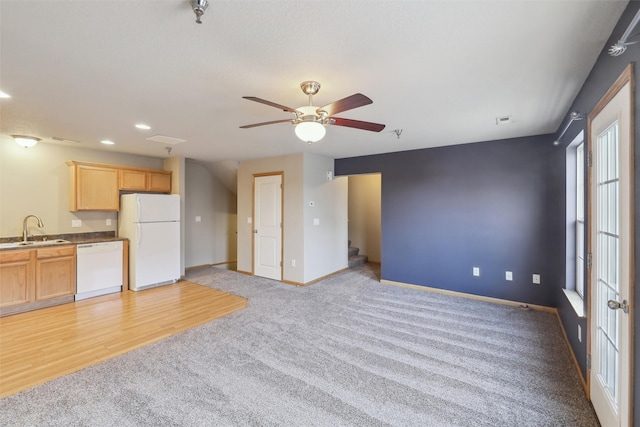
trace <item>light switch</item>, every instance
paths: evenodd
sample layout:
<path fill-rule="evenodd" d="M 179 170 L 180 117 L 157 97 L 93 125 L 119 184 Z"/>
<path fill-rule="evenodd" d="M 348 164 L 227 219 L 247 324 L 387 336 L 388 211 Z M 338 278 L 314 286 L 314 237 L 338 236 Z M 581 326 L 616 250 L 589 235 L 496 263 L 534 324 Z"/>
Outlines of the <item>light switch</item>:
<path fill-rule="evenodd" d="M 319 225 L 320 223 L 320 222 L 319 218 L 314 218 L 313 223 L 315 225 Z"/>
<path fill-rule="evenodd" d="M 247 219 L 247 223 L 250 224 L 252 224 L 252 217 L 248 217 Z"/>
<path fill-rule="evenodd" d="M 111 219 L 106 219 L 106 225 L 109 226 L 113 223 L 112 222 Z"/>
<path fill-rule="evenodd" d="M 478 267 L 473 267 L 473 276 L 480 276 L 480 268 Z"/>
<path fill-rule="evenodd" d="M 202 218 L 201 220 L 201 216 L 196 216 L 195 218 L 195 222 L 199 223 L 200 221 L 201 223 Z"/>
<path fill-rule="evenodd" d="M 541 284 L 541 278 L 540 274 L 533 274 L 532 279 L 533 283 L 536 284 Z"/>
<path fill-rule="evenodd" d="M 76 220 L 72 220 L 72 226 L 73 228 L 77 228 L 82 226 L 82 221 L 78 219 L 74 219 Z"/>
<path fill-rule="evenodd" d="M 513 280 L 513 276 L 511 271 L 506 271 L 505 274 L 505 278 L 507 281 L 511 281 Z"/>

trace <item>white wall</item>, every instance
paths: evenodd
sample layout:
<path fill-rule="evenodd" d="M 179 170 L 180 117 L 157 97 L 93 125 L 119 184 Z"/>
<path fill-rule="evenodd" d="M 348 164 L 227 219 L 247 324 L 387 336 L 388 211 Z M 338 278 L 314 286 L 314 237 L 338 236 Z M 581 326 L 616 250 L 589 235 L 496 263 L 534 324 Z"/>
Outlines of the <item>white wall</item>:
<path fill-rule="evenodd" d="M 284 231 L 283 250 L 283 280 L 299 283 L 304 283 L 304 246 L 303 241 L 304 233 L 303 222 L 304 218 L 303 207 L 303 153 L 263 159 L 244 161 L 239 164 L 238 172 L 237 211 L 238 216 L 237 225 L 238 239 L 237 258 L 238 262 L 237 267 L 238 271 L 252 272 L 252 251 L 253 225 L 246 221 L 253 216 L 253 175 L 259 173 L 284 172 L 283 191 L 283 227 Z M 293 258 L 297 260 L 296 267 L 292 267 L 290 262 L 284 262 Z"/>
<path fill-rule="evenodd" d="M 186 267 L 232 262 L 236 260 L 237 244 L 237 215 L 236 196 L 205 167 L 196 161 L 187 160 L 185 174 L 185 209 L 184 222 L 186 226 L 185 238 L 186 244 Z M 200 216 L 201 222 L 196 222 L 196 216 Z"/>
<path fill-rule="evenodd" d="M 333 176 L 334 164 L 334 159 L 323 156 L 305 153 L 304 160 L 304 283 L 308 282 L 346 268 L 348 264 L 347 219 L 347 197 L 348 193 L 347 184 L 348 178 L 342 177 L 331 180 L 326 179 L 328 170 Z M 314 219 L 318 222 L 316 226 Z"/>
<path fill-rule="evenodd" d="M 238 173 L 238 271 L 252 272 L 252 251 L 253 225 L 246 220 L 253 217 L 253 175 L 259 173 L 284 172 L 283 191 L 283 225 L 284 229 L 283 252 L 283 280 L 300 284 L 308 282 L 335 272 L 347 267 L 347 179 L 327 180 L 327 171 L 333 172 L 334 159 L 326 157 L 304 153 L 240 162 Z M 319 218 L 319 225 L 314 225 L 313 218 Z M 315 207 L 308 206 L 310 201 L 314 201 Z M 297 267 L 291 266 L 295 258 Z"/>
<path fill-rule="evenodd" d="M 87 149 L 70 146 L 40 143 L 34 147 L 26 149 L 19 146 L 9 137 L 2 135 L 0 139 L 0 237 L 13 237 L 22 235 L 22 223 L 25 216 L 31 214 L 41 216 L 45 227 L 42 231 L 46 234 L 55 234 L 106 231 L 117 231 L 117 212 L 69 212 L 69 187 L 70 173 L 66 161 L 72 160 L 150 168 L 163 169 L 163 159 L 117 153 L 108 151 Z M 82 220 L 82 228 L 71 228 L 71 222 L 74 218 Z M 36 235 L 40 230 L 31 226 L 29 231 Z M 106 219 L 111 219 L 111 225 L 106 225 Z"/>
<path fill-rule="evenodd" d="M 351 245 L 360 249 L 360 254 L 367 255 L 370 261 L 375 262 L 381 262 L 381 174 L 367 174 L 365 175 L 353 175 L 348 177 L 348 213 L 349 221 L 348 234 L 351 241 Z"/>

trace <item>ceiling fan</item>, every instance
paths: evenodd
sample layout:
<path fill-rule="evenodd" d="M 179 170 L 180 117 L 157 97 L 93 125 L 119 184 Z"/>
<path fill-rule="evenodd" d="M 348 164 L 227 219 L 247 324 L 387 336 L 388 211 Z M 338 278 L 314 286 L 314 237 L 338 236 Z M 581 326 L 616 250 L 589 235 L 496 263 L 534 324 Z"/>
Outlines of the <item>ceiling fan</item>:
<path fill-rule="evenodd" d="M 375 123 L 336 117 L 334 114 L 371 104 L 372 100 L 366 96 L 359 93 L 352 95 L 321 107 L 313 106 L 313 96 L 320 90 L 320 83 L 313 81 L 303 81 L 300 86 L 303 92 L 309 96 L 309 105 L 295 109 L 256 97 L 246 96 L 242 98 L 271 106 L 293 114 L 294 118 L 252 124 L 239 127 L 244 129 L 273 124 L 289 122 L 295 126 L 295 134 L 302 140 L 310 144 L 321 140 L 325 135 L 326 131 L 325 127 L 329 125 L 343 126 L 376 132 L 380 132 L 385 128 L 384 124 Z"/>

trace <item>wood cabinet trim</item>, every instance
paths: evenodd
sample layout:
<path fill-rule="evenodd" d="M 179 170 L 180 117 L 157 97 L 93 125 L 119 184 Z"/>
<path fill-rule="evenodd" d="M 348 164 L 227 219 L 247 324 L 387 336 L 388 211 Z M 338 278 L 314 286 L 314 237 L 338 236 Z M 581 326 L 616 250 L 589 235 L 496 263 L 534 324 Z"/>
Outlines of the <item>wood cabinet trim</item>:
<path fill-rule="evenodd" d="M 171 174 L 173 171 L 162 170 L 164 169 L 146 168 L 138 167 L 122 165 L 108 164 L 96 163 L 90 162 L 76 161 L 71 160 L 66 162 L 67 165 L 72 166 L 81 166 L 103 168 L 107 168 L 119 170 L 124 170 L 137 171 L 158 173 L 167 174 Z"/>
<path fill-rule="evenodd" d="M 42 248 L 37 248 L 37 259 L 42 259 L 55 257 L 70 256 L 75 256 L 76 245 L 66 245 L 64 246 L 58 246 Z"/>
<path fill-rule="evenodd" d="M 33 254 L 31 249 L 26 249 L 24 250 L 10 250 L 0 251 L 0 263 L 4 264 L 5 263 L 17 262 L 21 261 L 30 260 Z"/>

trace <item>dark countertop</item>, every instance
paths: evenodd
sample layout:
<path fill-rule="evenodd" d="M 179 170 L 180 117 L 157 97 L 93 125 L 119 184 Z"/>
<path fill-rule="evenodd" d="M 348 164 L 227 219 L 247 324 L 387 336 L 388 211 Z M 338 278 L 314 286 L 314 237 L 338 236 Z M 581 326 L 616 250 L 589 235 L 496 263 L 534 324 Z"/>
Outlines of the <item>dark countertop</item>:
<path fill-rule="evenodd" d="M 0 248 L 0 250 L 31 249 L 36 248 L 47 247 L 55 245 L 63 245 L 66 243 L 54 242 L 60 239 L 70 241 L 66 244 L 76 244 L 93 243 L 113 241 L 127 240 L 126 238 L 116 237 L 115 231 L 107 231 L 105 232 L 71 233 L 67 234 L 46 235 L 46 240 L 44 243 L 41 236 L 36 236 L 30 240 L 41 242 L 36 245 L 15 246 Z M 22 237 L 18 237 L 8 237 L 4 238 L 0 237 L 0 244 L 7 243 L 22 242 Z"/>

